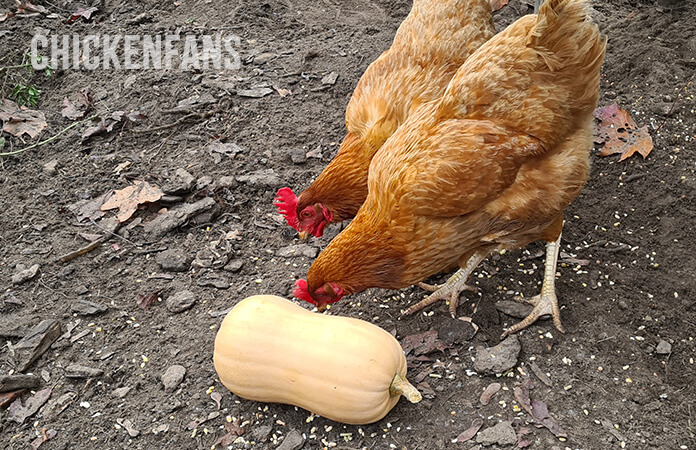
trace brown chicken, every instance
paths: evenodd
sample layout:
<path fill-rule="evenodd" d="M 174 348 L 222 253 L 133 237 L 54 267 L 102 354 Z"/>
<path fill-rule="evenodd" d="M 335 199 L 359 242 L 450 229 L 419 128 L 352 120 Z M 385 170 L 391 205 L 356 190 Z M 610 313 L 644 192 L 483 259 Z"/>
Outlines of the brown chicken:
<path fill-rule="evenodd" d="M 552 314 L 555 326 L 562 331 L 554 284 L 564 210 L 577 195 L 587 179 L 592 138 L 592 114 L 598 99 L 600 72 L 607 42 L 589 17 L 587 0 L 547 0 L 537 15 L 524 16 L 479 48 L 456 73 L 441 100 L 420 107 L 388 141 L 371 162 L 368 197 L 352 223 L 329 244 L 308 271 L 307 281 L 298 280 L 294 295 L 321 307 L 352 293 L 375 287 L 397 289 L 412 285 L 456 262 L 462 269 L 429 297 L 405 311 L 409 314 L 440 299 L 449 300 L 451 314 L 455 314 L 459 294 L 467 288 L 466 279 L 480 261 L 495 249 L 518 248 L 540 239 L 548 242 L 542 292 L 532 300 L 535 306 L 528 318 L 506 330 L 506 334 L 518 331 L 545 314 Z"/>
<path fill-rule="evenodd" d="M 477 49 L 494 34 L 490 0 L 415 0 L 411 11 L 397 31 L 392 46 L 370 65 L 360 80 L 347 107 L 346 118 L 347 133 L 337 154 L 314 182 L 296 198 L 290 188 L 283 188 L 278 191 L 275 203 L 290 225 L 298 231 L 303 238 L 309 233 L 319 237 L 328 223 L 343 221 L 354 217 L 367 195 L 367 181 L 369 164 L 375 154 L 413 110 L 422 104 L 441 97 L 453 75 L 471 53 Z"/>

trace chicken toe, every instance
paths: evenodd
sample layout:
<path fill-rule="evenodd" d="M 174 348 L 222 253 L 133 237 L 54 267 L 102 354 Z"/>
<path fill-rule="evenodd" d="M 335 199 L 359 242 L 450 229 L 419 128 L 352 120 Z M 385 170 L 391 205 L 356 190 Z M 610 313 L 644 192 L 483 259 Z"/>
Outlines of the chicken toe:
<path fill-rule="evenodd" d="M 560 234 L 556 241 L 548 243 L 546 251 L 545 272 L 541 293 L 534 297 L 522 300 L 534 305 L 532 312 L 523 320 L 507 329 L 502 336 L 503 338 L 511 334 L 518 332 L 533 323 L 542 316 L 547 315 L 551 315 L 553 319 L 554 325 L 560 332 L 564 332 L 560 316 L 560 312 L 555 291 L 555 278 L 556 268 L 560 247 Z"/>
<path fill-rule="evenodd" d="M 473 253 L 467 261 L 465 267 L 461 268 L 442 285 L 432 285 L 424 283 L 417 283 L 418 286 L 433 293 L 421 301 L 411 306 L 403 312 L 406 315 L 410 315 L 434 303 L 439 300 L 449 300 L 449 310 L 452 317 L 456 317 L 456 312 L 460 293 L 466 290 L 476 291 L 477 289 L 471 286 L 466 283 L 469 276 L 483 259 L 489 254 L 489 250 L 480 250 Z"/>

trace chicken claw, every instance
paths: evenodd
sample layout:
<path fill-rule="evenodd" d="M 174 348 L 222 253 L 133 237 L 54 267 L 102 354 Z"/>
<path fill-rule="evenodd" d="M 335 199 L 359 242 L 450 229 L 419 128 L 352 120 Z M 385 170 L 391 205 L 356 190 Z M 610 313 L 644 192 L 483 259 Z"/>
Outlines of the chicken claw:
<path fill-rule="evenodd" d="M 434 303 L 438 300 L 449 300 L 449 310 L 452 317 L 455 319 L 460 293 L 466 290 L 477 291 L 477 288 L 468 285 L 466 282 L 469 276 L 482 260 L 486 258 L 490 251 L 475 251 L 467 262 L 464 268 L 461 268 L 442 285 L 432 285 L 424 283 L 417 283 L 416 285 L 433 293 L 421 301 L 411 306 L 402 313 L 408 315 L 412 314 Z"/>
<path fill-rule="evenodd" d="M 542 316 L 547 315 L 552 315 L 554 325 L 561 333 L 565 332 L 561 322 L 560 312 L 555 291 L 555 278 L 556 268 L 560 247 L 560 234 L 558 238 L 555 242 L 547 243 L 544 279 L 543 281 L 541 293 L 534 297 L 522 300 L 535 306 L 532 311 L 525 319 L 509 328 L 503 333 L 502 338 L 521 330 L 533 323 Z"/>

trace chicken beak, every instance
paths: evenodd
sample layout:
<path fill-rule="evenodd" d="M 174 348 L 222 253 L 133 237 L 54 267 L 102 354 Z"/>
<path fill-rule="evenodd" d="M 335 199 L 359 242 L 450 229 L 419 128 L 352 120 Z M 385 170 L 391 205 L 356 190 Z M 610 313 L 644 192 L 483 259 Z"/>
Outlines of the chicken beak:
<path fill-rule="evenodd" d="M 321 304 L 316 306 L 318 311 L 318 312 L 323 313 L 326 309 L 327 311 L 327 305 L 325 304 Z"/>
<path fill-rule="evenodd" d="M 308 232 L 306 231 L 298 231 L 298 233 L 299 237 L 303 240 L 306 240 L 308 237 Z"/>

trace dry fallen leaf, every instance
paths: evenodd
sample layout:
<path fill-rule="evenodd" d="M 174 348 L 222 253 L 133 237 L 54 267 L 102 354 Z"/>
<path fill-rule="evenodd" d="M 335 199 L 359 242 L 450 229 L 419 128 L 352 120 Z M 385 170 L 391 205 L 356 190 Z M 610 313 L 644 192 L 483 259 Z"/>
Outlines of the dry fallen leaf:
<path fill-rule="evenodd" d="M 25 133 L 32 138 L 36 137 L 47 125 L 46 119 L 43 112 L 29 109 L 24 106 L 20 107 L 13 101 L 3 98 L 0 104 L 0 119 L 3 123 L 2 130 L 18 137 Z"/>
<path fill-rule="evenodd" d="M 148 310 L 151 305 L 157 300 L 159 296 L 159 291 L 154 293 L 146 294 L 138 294 L 138 298 L 137 303 L 138 307 L 144 310 Z"/>
<path fill-rule="evenodd" d="M 479 418 L 473 419 L 473 421 L 471 426 L 466 430 L 459 435 L 454 441 L 458 443 L 465 442 L 469 440 L 475 436 L 483 424 L 483 420 Z"/>
<path fill-rule="evenodd" d="M 89 92 L 84 91 L 79 94 L 72 95 L 73 101 L 67 97 L 64 97 L 63 104 L 63 108 L 61 111 L 62 116 L 72 120 L 82 119 L 86 114 L 92 105 L 91 98 Z"/>
<path fill-rule="evenodd" d="M 86 8 L 78 7 L 77 9 L 65 23 L 72 23 L 80 19 L 80 18 L 84 18 L 85 20 L 89 20 L 94 13 L 98 11 L 98 7 L 94 7 Z"/>
<path fill-rule="evenodd" d="M 113 196 L 106 201 L 100 208 L 103 211 L 118 208 L 117 219 L 121 222 L 127 221 L 137 209 L 140 204 L 158 201 L 163 196 L 163 192 L 158 188 L 149 184 L 145 181 L 135 180 L 133 185 L 120 190 L 115 191 Z"/>
<path fill-rule="evenodd" d="M 47 388 L 37 392 L 33 396 L 26 400 L 26 402 L 23 406 L 20 398 L 15 399 L 9 408 L 9 418 L 20 424 L 21 424 L 30 416 L 37 412 L 41 407 L 49 398 L 53 388 Z"/>
<path fill-rule="evenodd" d="M 404 354 L 408 355 L 412 350 L 414 356 L 424 355 L 436 351 L 444 351 L 447 347 L 438 337 L 437 331 L 433 329 L 422 333 L 410 335 L 403 338 L 401 342 Z"/>
<path fill-rule="evenodd" d="M 599 155 L 602 156 L 607 156 L 618 153 L 621 154 L 620 161 L 627 159 L 635 153 L 640 153 L 645 159 L 653 148 L 653 144 L 652 137 L 649 135 L 647 125 L 639 128 L 635 122 L 630 116 L 627 111 L 620 109 L 616 103 L 607 106 L 598 108 L 594 111 L 594 117 L 599 119 L 600 123 L 595 125 L 594 134 L 594 142 L 600 144 L 605 144 Z"/>

